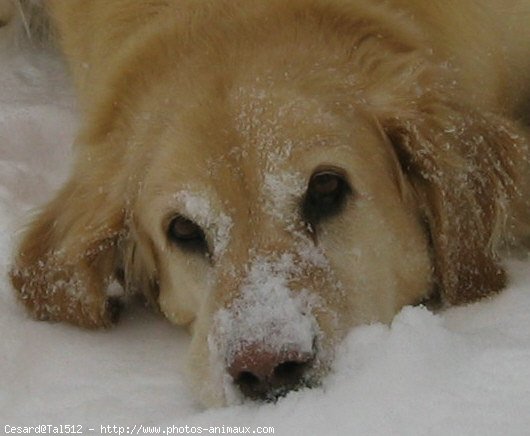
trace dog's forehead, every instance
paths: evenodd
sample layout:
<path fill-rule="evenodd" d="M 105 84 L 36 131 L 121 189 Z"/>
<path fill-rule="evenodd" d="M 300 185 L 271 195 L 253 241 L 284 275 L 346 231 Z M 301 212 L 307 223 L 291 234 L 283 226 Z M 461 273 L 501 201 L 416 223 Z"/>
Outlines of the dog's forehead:
<path fill-rule="evenodd" d="M 351 138 L 336 139 L 339 131 L 342 136 L 347 130 L 337 125 L 341 122 L 318 98 L 304 95 L 294 90 L 283 87 L 248 85 L 242 85 L 232 88 L 223 100 L 210 105 L 200 104 L 177 119 L 166 142 L 171 144 L 159 157 L 160 167 L 173 168 L 170 175 L 176 185 L 182 178 L 187 183 L 198 179 L 206 183 L 221 184 L 224 191 L 231 191 L 243 186 L 247 189 L 269 187 L 281 184 L 277 176 L 282 169 L 292 172 L 301 171 L 303 162 L 300 158 L 310 153 L 312 149 L 334 146 L 338 143 L 351 143 Z M 224 185 L 231 182 L 236 186 L 226 190 Z M 285 179 L 285 174 L 279 178 Z"/>
<path fill-rule="evenodd" d="M 243 145 L 255 152 L 258 158 L 273 165 L 280 160 L 284 160 L 293 153 L 303 153 L 316 144 L 324 145 L 337 130 L 343 130 L 338 127 L 339 121 L 337 116 L 327 106 L 327 102 L 316 95 L 307 95 L 295 89 L 285 86 L 261 86 L 254 85 L 242 85 L 233 89 L 227 99 L 233 121 L 234 127 Z"/>
<path fill-rule="evenodd" d="M 211 105 L 197 104 L 178 117 L 166 136 L 150 176 L 148 197 L 163 193 L 166 208 L 178 206 L 177 211 L 201 222 L 208 221 L 208 217 L 198 217 L 175 202 L 175 198 L 182 198 L 181 192 L 191 193 L 219 215 L 224 214 L 234 222 L 234 228 L 250 227 L 236 224 L 249 223 L 253 232 L 262 231 L 264 225 L 287 227 L 298 215 L 300 202 L 312 173 L 321 164 L 339 166 L 348 160 L 362 163 L 363 157 L 355 158 L 358 153 L 351 144 L 362 144 L 366 136 L 363 132 L 364 124 L 345 117 L 334 108 L 333 104 L 315 94 L 309 95 L 289 87 L 251 83 L 234 87 L 220 99 L 213 101 Z"/>

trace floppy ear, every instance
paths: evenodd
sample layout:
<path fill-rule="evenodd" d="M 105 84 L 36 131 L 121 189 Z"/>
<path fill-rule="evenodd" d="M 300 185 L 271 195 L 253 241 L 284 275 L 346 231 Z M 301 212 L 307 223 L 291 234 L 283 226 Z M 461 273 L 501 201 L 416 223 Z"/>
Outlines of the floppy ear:
<path fill-rule="evenodd" d="M 72 179 L 33 221 L 24 236 L 10 274 L 12 282 L 20 299 L 37 319 L 48 320 L 65 321 L 85 327 L 106 327 L 116 320 L 118 307 L 117 300 L 108 297 L 105 291 L 115 272 L 120 242 L 124 232 L 124 212 L 120 204 L 110 198 L 105 192 L 105 185 L 96 184 L 94 178 L 72 178 Z"/>
<path fill-rule="evenodd" d="M 513 124 L 498 116 L 476 112 L 450 102 L 438 99 L 426 102 L 413 113 L 387 119 L 383 126 L 395 147 L 403 168 L 415 190 L 431 234 L 436 284 L 445 303 L 456 304 L 471 302 L 498 291 L 506 284 L 505 272 L 499 261 L 497 250 L 504 237 L 504 229 L 511 201 L 518 195 L 518 165 L 526 160 L 526 143 L 523 135 Z"/>

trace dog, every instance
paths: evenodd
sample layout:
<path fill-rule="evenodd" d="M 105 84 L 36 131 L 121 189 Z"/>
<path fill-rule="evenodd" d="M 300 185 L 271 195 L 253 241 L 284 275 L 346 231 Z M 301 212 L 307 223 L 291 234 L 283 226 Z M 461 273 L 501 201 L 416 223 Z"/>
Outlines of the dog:
<path fill-rule="evenodd" d="M 76 143 L 76 158 L 70 179 L 25 230 L 9 276 L 20 300 L 36 319 L 66 322 L 89 328 L 111 327 L 119 315 L 120 299 L 107 291 L 117 281 L 127 294 L 140 293 L 170 321 L 191 330 L 190 378 L 203 405 L 216 406 L 247 399 L 272 401 L 294 389 L 317 385 L 329 369 L 338 344 L 353 327 L 369 323 L 389 323 L 405 305 L 424 304 L 437 308 L 474 302 L 499 292 L 507 283 L 500 257 L 508 247 L 523 243 L 527 237 L 528 124 L 530 109 L 530 0 L 490 0 L 480 3 L 470 0 L 151 0 L 48 0 L 37 7 L 50 18 L 52 37 L 70 67 L 79 101 L 82 124 Z"/>

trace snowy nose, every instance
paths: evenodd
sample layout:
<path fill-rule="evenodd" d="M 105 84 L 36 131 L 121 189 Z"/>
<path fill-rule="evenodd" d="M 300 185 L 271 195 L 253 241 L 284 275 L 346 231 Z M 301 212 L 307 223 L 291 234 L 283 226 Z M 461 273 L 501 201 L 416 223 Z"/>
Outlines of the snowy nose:
<path fill-rule="evenodd" d="M 251 344 L 246 346 L 236 354 L 228 368 L 228 372 L 232 377 L 235 384 L 245 396 L 251 399 L 272 401 L 290 391 L 299 387 L 303 384 L 305 374 L 310 367 L 314 359 L 314 352 L 300 352 L 295 346 L 286 348 L 279 351 L 271 351 L 258 344 Z"/>

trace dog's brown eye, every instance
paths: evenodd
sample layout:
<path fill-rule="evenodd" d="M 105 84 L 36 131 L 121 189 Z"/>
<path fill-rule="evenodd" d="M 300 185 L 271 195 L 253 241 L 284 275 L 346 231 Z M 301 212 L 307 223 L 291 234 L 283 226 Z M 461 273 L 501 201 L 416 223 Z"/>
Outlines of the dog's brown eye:
<path fill-rule="evenodd" d="M 173 242 L 187 248 L 206 248 L 206 242 L 204 233 L 198 225 L 186 218 L 178 215 L 171 220 L 167 231 L 169 239 Z"/>
<path fill-rule="evenodd" d="M 302 213 L 305 221 L 312 225 L 316 225 L 321 220 L 332 216 L 338 213 L 344 205 L 347 195 L 351 190 L 344 176 L 337 171 L 329 170 L 318 171 L 311 177 L 304 200 Z"/>
<path fill-rule="evenodd" d="M 325 197 L 335 194 L 338 190 L 342 181 L 336 174 L 328 173 L 322 173 L 314 176 L 311 180 L 310 191 L 313 195 L 317 195 Z"/>

